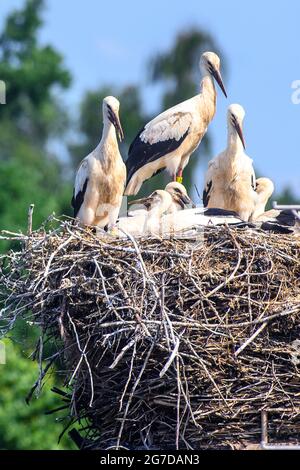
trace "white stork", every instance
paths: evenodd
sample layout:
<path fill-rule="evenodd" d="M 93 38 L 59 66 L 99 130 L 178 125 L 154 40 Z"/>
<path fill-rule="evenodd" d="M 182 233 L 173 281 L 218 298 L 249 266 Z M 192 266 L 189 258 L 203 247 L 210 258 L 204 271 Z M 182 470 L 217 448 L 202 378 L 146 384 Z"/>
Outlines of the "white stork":
<path fill-rule="evenodd" d="M 205 207 L 212 208 L 219 208 L 236 212 L 245 221 L 251 220 L 254 214 L 261 210 L 261 206 L 267 202 L 266 194 L 264 191 L 264 183 L 268 179 L 261 179 L 261 193 L 257 192 L 257 184 L 252 160 L 245 153 L 245 143 L 243 133 L 243 122 L 245 115 L 245 110 L 238 104 L 229 106 L 227 117 L 228 125 L 228 141 L 226 150 L 212 160 L 209 165 L 205 180 L 205 186 L 203 194 L 203 203 Z"/>
<path fill-rule="evenodd" d="M 214 78 L 227 98 L 220 71 L 220 59 L 215 53 L 205 52 L 200 59 L 200 70 L 202 74 L 201 90 L 199 94 L 167 110 L 148 123 L 139 133 L 131 144 L 126 164 L 127 170 L 127 182 L 125 195 L 136 195 L 144 181 L 165 169 L 172 175 L 173 179 L 182 182 L 182 173 L 187 164 L 192 153 L 196 150 L 207 130 L 209 124 L 215 115 L 216 107 L 216 92 Z"/>
<path fill-rule="evenodd" d="M 135 210 L 130 212 L 128 217 L 121 217 L 118 221 L 116 227 L 121 229 L 120 235 L 122 236 L 122 230 L 125 232 L 135 236 L 147 236 L 152 235 L 156 236 L 161 234 L 161 219 L 164 213 L 168 212 L 173 202 L 171 196 L 167 191 L 161 190 L 156 190 L 149 196 L 138 200 L 132 201 L 128 204 L 140 204 L 145 206 L 146 210 Z"/>
<path fill-rule="evenodd" d="M 120 102 L 115 98 L 110 96 L 103 99 L 103 132 L 101 140 L 97 147 L 82 161 L 77 172 L 75 182 L 72 203 L 74 210 L 74 217 L 78 218 L 82 224 L 90 226 L 96 226 L 100 228 L 110 228 L 116 223 L 120 208 L 126 180 L 126 168 L 119 151 L 116 133 L 121 141 L 124 137 L 119 117 L 119 110 Z"/>

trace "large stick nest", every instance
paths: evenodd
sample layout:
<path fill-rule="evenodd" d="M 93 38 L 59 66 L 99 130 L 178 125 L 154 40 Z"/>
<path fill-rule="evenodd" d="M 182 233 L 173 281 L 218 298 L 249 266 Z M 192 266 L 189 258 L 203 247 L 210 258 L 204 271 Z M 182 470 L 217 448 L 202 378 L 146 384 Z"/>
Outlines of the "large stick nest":
<path fill-rule="evenodd" d="M 73 420 L 87 420 L 83 435 L 86 445 L 103 449 L 111 447 L 174 449 L 224 448 L 238 446 L 243 442 L 258 442 L 260 438 L 260 410 L 271 410 L 270 436 L 272 440 L 294 442 L 300 434 L 300 240 L 295 236 L 280 236 L 249 229 L 215 228 L 207 229 L 195 239 L 175 239 L 119 240 L 107 237 L 101 238 L 66 221 L 57 229 L 43 228 L 27 236 L 8 234 L 7 238 L 20 240 L 23 246 L 19 252 L 11 252 L 2 259 L 1 289 L 3 332 L 7 332 L 20 316 L 42 327 L 44 341 L 55 338 L 58 356 L 63 359 L 66 388 L 70 402 L 69 410 Z"/>

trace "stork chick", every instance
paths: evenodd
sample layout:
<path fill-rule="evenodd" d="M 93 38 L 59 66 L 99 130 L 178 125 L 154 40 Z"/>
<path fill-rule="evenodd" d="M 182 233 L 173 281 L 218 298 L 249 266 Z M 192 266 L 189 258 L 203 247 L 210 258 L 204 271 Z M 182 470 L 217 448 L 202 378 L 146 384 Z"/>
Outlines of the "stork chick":
<path fill-rule="evenodd" d="M 207 52 L 202 55 L 199 63 L 202 79 L 199 94 L 167 110 L 152 120 L 141 130 L 132 143 L 129 149 L 128 158 L 126 162 L 127 174 L 126 195 L 137 195 L 144 181 L 165 169 L 170 173 L 174 181 L 182 182 L 182 174 L 189 161 L 191 154 L 196 150 L 207 130 L 209 124 L 215 115 L 216 107 L 216 92 L 214 80 L 218 83 L 224 94 L 227 97 L 220 71 L 220 59 L 214 52 Z"/>
<path fill-rule="evenodd" d="M 259 178 L 256 182 L 256 193 L 257 195 L 255 203 L 255 207 L 254 211 L 251 216 L 251 221 L 256 221 L 261 215 L 265 213 L 265 208 L 275 189 L 274 184 L 269 178 Z M 277 213 L 276 217 L 279 214 Z"/>
<path fill-rule="evenodd" d="M 121 141 L 124 137 L 119 117 L 119 110 L 120 102 L 115 98 L 110 96 L 103 99 L 103 132 L 101 141 L 98 145 L 81 163 L 76 175 L 75 183 L 72 201 L 72 205 L 74 209 L 74 217 L 79 219 L 82 224 L 89 226 L 96 226 L 100 228 L 111 228 L 115 223 L 117 219 L 121 205 L 124 188 L 126 180 L 126 168 L 118 148 L 117 135 Z"/>
<path fill-rule="evenodd" d="M 161 219 L 163 215 L 169 211 L 172 204 L 173 203 L 171 195 L 166 191 L 162 190 L 155 191 L 148 197 L 129 202 L 130 205 L 137 204 L 142 204 L 147 210 L 141 210 L 131 211 L 129 217 L 124 217 L 120 218 L 117 224 L 117 227 L 135 236 L 146 236 L 152 235 L 156 236 L 161 234 Z"/>
<path fill-rule="evenodd" d="M 245 142 L 243 132 L 243 124 L 245 112 L 242 106 L 236 104 L 229 107 L 227 116 L 228 128 L 228 141 L 226 150 L 210 162 L 205 181 L 205 188 L 203 194 L 203 202 L 205 207 L 212 208 L 219 208 L 236 212 L 245 221 L 250 220 L 256 209 L 256 204 L 262 204 L 263 196 L 256 193 L 256 179 L 252 160 L 245 154 Z"/>

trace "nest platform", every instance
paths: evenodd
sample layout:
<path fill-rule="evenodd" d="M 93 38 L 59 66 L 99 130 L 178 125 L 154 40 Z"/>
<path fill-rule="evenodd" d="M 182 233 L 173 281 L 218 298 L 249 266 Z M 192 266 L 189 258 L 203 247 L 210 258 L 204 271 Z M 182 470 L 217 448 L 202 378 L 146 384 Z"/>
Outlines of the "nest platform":
<path fill-rule="evenodd" d="M 10 252 L 1 258 L 1 332 L 5 335 L 20 317 L 40 327 L 43 335 L 38 347 L 42 370 L 37 383 L 41 383 L 52 365 L 60 359 L 65 388 L 60 392 L 68 410 L 71 425 L 77 420 L 81 425 L 79 445 L 86 448 L 104 449 L 124 447 L 130 449 L 215 449 L 238 448 L 259 442 L 261 437 L 261 411 L 269 413 L 269 437 L 271 442 L 296 443 L 300 434 L 300 239 L 296 236 L 275 235 L 248 228 L 209 228 L 193 239 L 177 238 L 161 239 L 119 240 L 108 236 L 102 238 L 67 221 L 62 221 L 58 228 L 51 223 L 28 235 L 6 233 L 2 236 L 20 244 L 20 250 Z M 55 354 L 47 358 L 41 354 L 43 343 L 50 342 L 55 345 Z"/>

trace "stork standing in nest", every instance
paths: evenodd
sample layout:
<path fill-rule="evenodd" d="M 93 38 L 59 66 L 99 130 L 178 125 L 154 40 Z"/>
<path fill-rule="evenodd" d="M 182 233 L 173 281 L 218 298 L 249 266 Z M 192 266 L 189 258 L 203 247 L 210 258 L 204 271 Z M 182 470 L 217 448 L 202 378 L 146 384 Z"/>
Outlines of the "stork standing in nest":
<path fill-rule="evenodd" d="M 119 110 L 120 102 L 115 98 L 110 96 L 103 99 L 103 132 L 101 140 L 97 147 L 82 161 L 77 172 L 75 182 L 72 203 L 74 210 L 74 217 L 79 219 L 82 224 L 89 226 L 96 226 L 100 228 L 111 228 L 116 222 L 122 202 L 122 198 L 126 180 L 126 168 L 118 148 L 117 134 L 121 142 L 124 136 L 119 117 Z"/>
<path fill-rule="evenodd" d="M 264 212 L 265 205 L 272 193 L 270 189 L 274 188 L 273 184 L 270 179 L 264 178 L 256 181 L 256 178 L 253 166 L 253 162 L 245 153 L 245 142 L 243 134 L 243 122 L 245 115 L 244 109 L 239 105 L 231 105 L 228 110 L 227 120 L 228 122 L 228 142 L 226 150 L 210 162 L 205 181 L 205 186 L 203 194 L 203 203 L 205 207 L 212 208 L 218 208 L 236 212 L 245 221 L 253 220 L 253 218 Z"/>
<path fill-rule="evenodd" d="M 136 195 L 143 183 L 154 175 L 165 169 L 172 175 L 174 181 L 182 182 L 182 173 L 187 164 L 192 153 L 196 150 L 207 130 L 209 124 L 215 115 L 216 107 L 216 91 L 214 81 L 215 79 L 227 98 L 220 71 L 220 59 L 215 53 L 207 52 L 202 55 L 200 62 L 200 70 L 203 76 L 200 93 L 192 98 L 181 103 L 167 110 L 146 124 L 131 144 L 126 164 L 127 170 L 127 183 L 125 195 Z"/>

